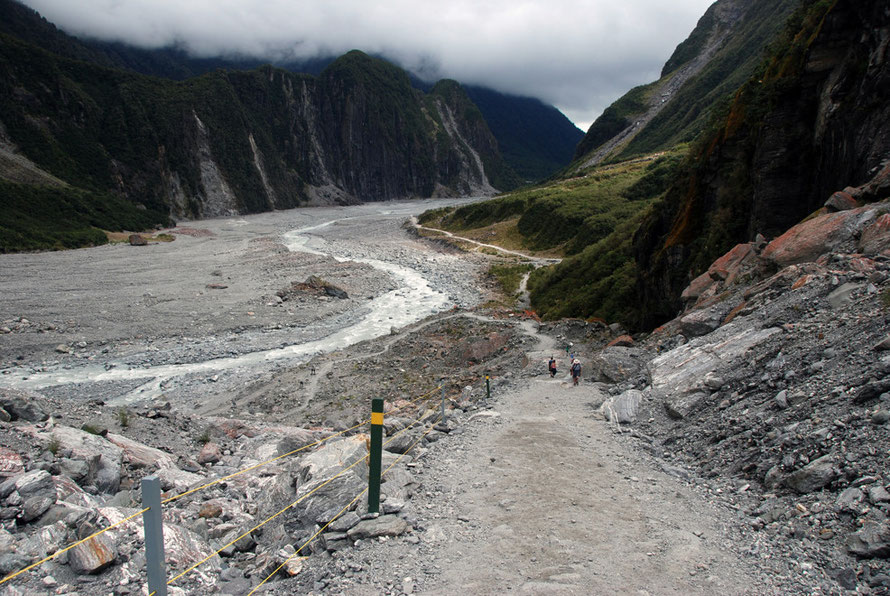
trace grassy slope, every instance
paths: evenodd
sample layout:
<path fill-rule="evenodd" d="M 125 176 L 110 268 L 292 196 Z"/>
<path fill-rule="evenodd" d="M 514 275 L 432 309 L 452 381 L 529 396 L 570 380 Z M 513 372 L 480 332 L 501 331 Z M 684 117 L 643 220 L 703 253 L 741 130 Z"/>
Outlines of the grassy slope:
<path fill-rule="evenodd" d="M 627 297 L 633 290 L 636 272 L 631 252 L 631 238 L 644 213 L 661 195 L 681 159 L 682 147 L 655 160 L 637 160 L 593 168 L 580 177 L 522 190 L 492 200 L 461 207 L 427 212 L 420 219 L 421 223 L 494 243 L 527 250 L 568 255 L 562 264 L 534 272 L 529 284 L 533 307 L 545 318 L 557 318 L 566 316 L 593 317 L 630 324 L 634 313 L 627 307 L 634 302 Z"/>
<path fill-rule="evenodd" d="M 16 184 L 0 181 L 0 195 L 3 205 L 3 216 L 0 220 L 0 253 L 34 250 L 55 250 L 103 244 L 108 240 L 102 229 L 117 231 L 129 230 L 133 231 L 142 230 L 167 221 L 166 216 L 141 209 L 124 200 L 109 194 L 92 192 L 66 187 L 60 188 L 38 187 Z"/>

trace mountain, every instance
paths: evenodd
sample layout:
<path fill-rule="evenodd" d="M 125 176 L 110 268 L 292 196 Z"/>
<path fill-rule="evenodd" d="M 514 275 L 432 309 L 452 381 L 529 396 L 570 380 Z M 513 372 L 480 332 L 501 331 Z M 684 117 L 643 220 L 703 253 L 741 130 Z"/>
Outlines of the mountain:
<path fill-rule="evenodd" d="M 524 181 L 532 182 L 546 178 L 567 165 L 571 160 L 576 146 L 585 134 L 556 109 L 534 98 L 505 94 L 480 86 L 464 85 L 464 90 L 479 109 L 497 141 L 504 160 Z M 143 49 L 116 42 L 71 38 L 44 19 L 36 18 L 32 10 L 12 0 L 0 0 L 0 31 L 67 57 L 157 77 L 180 80 L 207 74 L 217 69 L 236 70 L 250 70 L 267 65 L 268 61 L 242 56 L 226 56 L 206 58 L 194 58 L 181 48 Z M 312 58 L 272 61 L 273 66 L 295 73 L 318 75 L 338 57 L 332 55 Z M 412 85 L 428 93 L 435 85 L 412 76 Z"/>
<path fill-rule="evenodd" d="M 286 208 L 307 203 L 351 203 L 363 200 L 490 194 L 515 186 L 520 180 L 499 155 L 498 145 L 481 115 L 457 83 L 444 82 L 425 94 L 413 88 L 406 72 L 391 64 L 355 51 L 335 60 L 317 76 L 297 74 L 268 66 L 248 71 L 214 71 L 178 82 L 97 64 L 86 50 L 35 16 L 27 31 L 49 32 L 45 46 L 82 57 L 77 60 L 42 49 L 6 33 L 0 35 L 0 174 L 6 182 L 5 199 L 21 209 L 5 209 L 0 231 L 0 249 L 52 247 L 54 242 L 34 239 L 61 224 L 51 207 L 53 198 L 43 197 L 48 209 L 26 214 L 31 186 L 49 184 L 80 217 L 65 216 L 65 223 L 80 222 L 59 245 L 66 246 L 88 233 L 97 241 L 96 227 L 122 227 L 103 215 L 126 209 L 151 223 L 163 224 L 169 217 L 194 218 Z"/>
<path fill-rule="evenodd" d="M 720 0 L 666 64 L 665 73 L 676 73 L 699 61 L 704 47 L 718 49 L 704 54 L 747 70 L 752 62 L 756 65 L 725 100 L 711 104 L 702 130 L 691 144 L 669 145 L 652 154 L 622 160 L 626 149 L 608 143 L 588 152 L 559 179 L 485 202 L 423 217 L 449 229 L 501 237 L 513 248 L 548 251 L 565 257 L 560 264 L 535 270 L 528 281 L 532 306 L 543 318 L 596 317 L 618 322 L 635 331 L 649 330 L 674 317 L 683 305 L 682 291 L 717 259 L 738 244 L 776 236 L 820 209 L 831 196 L 833 205 L 871 202 L 890 197 L 890 81 L 884 41 L 890 19 L 884 1 L 802 0 L 777 28 L 771 7 L 754 1 L 732 21 L 728 16 L 738 4 Z M 668 121 L 659 131 L 684 130 L 691 114 L 681 110 L 692 100 L 683 100 L 671 112 L 665 107 L 657 116 Z M 752 31 L 777 30 L 771 38 L 749 37 L 761 54 L 742 44 L 721 22 Z M 724 31 L 725 43 L 714 45 L 701 41 L 716 31 Z M 721 89 L 740 76 L 733 70 L 714 90 Z M 629 92 L 622 101 L 632 103 L 642 96 L 639 89 Z M 699 64 L 699 73 L 724 71 Z"/>
<path fill-rule="evenodd" d="M 529 182 L 545 179 L 566 166 L 572 159 L 576 147 L 585 134 L 554 107 L 545 104 L 538 99 L 500 93 L 484 87 L 465 85 L 464 89 L 471 100 L 478 106 L 498 143 L 504 159 L 521 178 Z"/>
<path fill-rule="evenodd" d="M 730 105 L 692 150 L 689 160 L 661 203 L 647 217 L 634 237 L 634 251 L 640 275 L 638 286 L 639 306 L 650 324 L 665 320 L 678 312 L 683 288 L 714 261 L 737 244 L 753 240 L 760 234 L 769 239 L 818 210 L 838 190 L 845 201 L 871 202 L 890 197 L 890 173 L 887 169 L 890 152 L 890 65 L 886 50 L 886 33 L 890 28 L 890 15 L 883 0 L 806 1 L 801 4 L 754 75 L 737 91 Z"/>
<path fill-rule="evenodd" d="M 760 63 L 764 49 L 780 30 L 783 24 L 798 4 L 798 0 L 718 0 L 706 12 L 688 38 L 678 46 L 666 63 L 658 81 L 634 88 L 606 109 L 592 125 L 577 147 L 574 157 L 577 166 L 583 168 L 607 159 L 618 160 L 662 150 L 693 139 L 706 127 L 714 107 L 741 85 Z"/>

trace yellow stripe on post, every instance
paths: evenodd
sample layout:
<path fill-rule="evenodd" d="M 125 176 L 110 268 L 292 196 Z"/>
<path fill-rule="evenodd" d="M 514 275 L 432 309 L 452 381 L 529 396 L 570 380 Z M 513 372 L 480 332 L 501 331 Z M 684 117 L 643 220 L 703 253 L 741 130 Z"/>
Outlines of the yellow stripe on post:
<path fill-rule="evenodd" d="M 384 414 L 381 412 L 372 412 L 371 417 L 371 425 L 383 425 L 384 421 Z"/>

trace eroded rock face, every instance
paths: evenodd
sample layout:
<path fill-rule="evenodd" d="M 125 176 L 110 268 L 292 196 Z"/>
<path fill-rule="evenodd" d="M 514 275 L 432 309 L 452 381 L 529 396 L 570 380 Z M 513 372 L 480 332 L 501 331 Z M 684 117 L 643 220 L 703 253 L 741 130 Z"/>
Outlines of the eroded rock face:
<path fill-rule="evenodd" d="M 868 224 L 874 221 L 876 215 L 874 207 L 863 208 L 823 215 L 796 225 L 770 243 L 763 252 L 763 257 L 774 262 L 782 267 L 805 262 L 814 262 L 822 255 L 849 241 Z"/>
<path fill-rule="evenodd" d="M 68 560 L 72 570 L 80 574 L 96 574 L 113 564 L 118 555 L 114 544 L 107 536 L 103 534 L 86 541 L 76 546 L 68 552 Z"/>
<path fill-rule="evenodd" d="M 617 397 L 608 400 L 601 406 L 601 410 L 606 420 L 611 423 L 630 424 L 636 422 L 640 406 L 643 400 L 644 394 L 638 390 L 627 390 Z"/>

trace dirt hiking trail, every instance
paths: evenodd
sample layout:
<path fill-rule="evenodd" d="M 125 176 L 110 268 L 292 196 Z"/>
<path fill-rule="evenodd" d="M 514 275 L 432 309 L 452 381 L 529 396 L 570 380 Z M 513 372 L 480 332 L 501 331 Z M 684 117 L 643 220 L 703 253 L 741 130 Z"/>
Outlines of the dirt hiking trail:
<path fill-rule="evenodd" d="M 522 322 L 523 331 L 540 339 L 535 351 L 528 353 L 529 366 L 538 366 L 543 374 L 526 380 L 523 388 L 497 395 L 458 430 L 436 441 L 414 471 L 422 485 L 411 504 L 418 509 L 419 524 L 412 540 L 391 540 L 364 550 L 343 551 L 342 568 L 371 570 L 370 577 L 360 572 L 337 587 L 350 594 L 379 593 L 379 583 L 372 589 L 372 578 L 387 569 L 387 594 L 481 595 L 512 593 L 541 595 L 600 594 L 779 594 L 764 571 L 731 549 L 738 544 L 738 513 L 708 502 L 703 495 L 618 436 L 597 410 L 604 397 L 590 383 L 572 387 L 565 366 L 554 380 L 546 373 L 546 362 L 555 352 L 553 339 L 536 334 L 534 322 Z"/>

